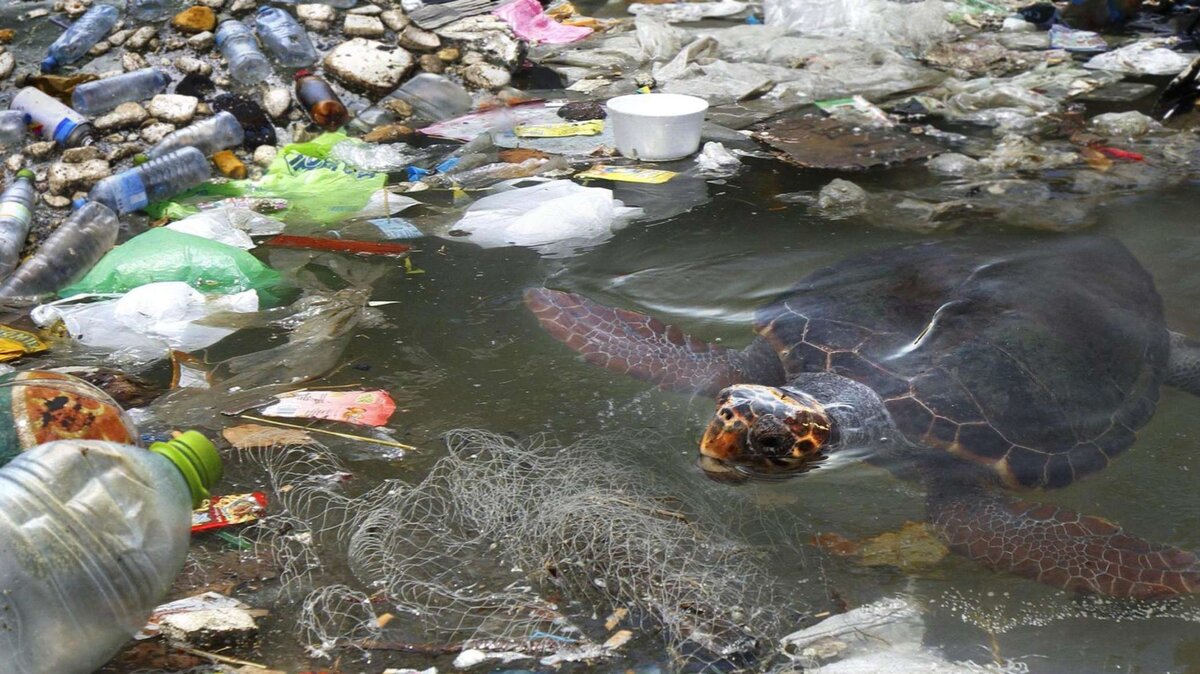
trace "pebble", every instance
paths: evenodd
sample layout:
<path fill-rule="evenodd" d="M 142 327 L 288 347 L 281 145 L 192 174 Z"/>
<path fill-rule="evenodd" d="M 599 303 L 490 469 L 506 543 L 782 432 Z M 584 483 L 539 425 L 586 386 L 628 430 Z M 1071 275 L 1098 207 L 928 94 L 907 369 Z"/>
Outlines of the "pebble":
<path fill-rule="evenodd" d="M 47 176 L 49 191 L 54 194 L 63 194 L 70 191 L 90 189 L 93 185 L 111 174 L 111 170 L 107 161 L 98 158 L 88 160 L 78 164 L 56 163 L 49 168 Z"/>
<path fill-rule="evenodd" d="M 141 129 L 141 137 L 143 141 L 151 144 L 155 144 L 162 140 L 165 136 L 175 130 L 175 125 L 164 123 L 155 123 Z"/>
<path fill-rule="evenodd" d="M 264 95 L 262 104 L 264 109 L 271 118 L 278 119 L 282 118 L 287 112 L 291 105 L 292 99 L 291 94 L 287 89 L 281 88 L 269 89 Z"/>
<path fill-rule="evenodd" d="M 123 52 L 121 59 L 122 69 L 128 72 L 148 67 L 148 63 L 142 55 L 132 52 Z"/>
<path fill-rule="evenodd" d="M 410 19 L 402 10 L 396 9 L 383 12 L 380 17 L 384 24 L 391 30 L 398 33 L 410 24 Z"/>
<path fill-rule="evenodd" d="M 461 57 L 461 51 L 455 47 L 445 47 L 436 52 L 437 58 L 445 63 L 452 63 L 459 60 Z"/>
<path fill-rule="evenodd" d="M 175 60 L 174 65 L 178 70 L 186 74 L 195 74 L 205 76 L 210 75 L 214 68 L 208 63 L 200 59 L 189 56 L 181 56 Z"/>
<path fill-rule="evenodd" d="M 222 8 L 225 4 L 225 0 L 199 0 L 200 4 L 213 9 L 218 10 Z"/>
<path fill-rule="evenodd" d="M 7 78 L 12 73 L 15 68 L 16 63 L 14 55 L 10 52 L 0 54 L 0 79 Z"/>
<path fill-rule="evenodd" d="M 85 146 L 83 147 L 77 147 L 64 150 L 61 156 L 62 163 L 75 164 L 81 163 L 103 158 L 99 148 L 92 146 Z"/>
<path fill-rule="evenodd" d="M 384 23 L 377 17 L 352 14 L 346 16 L 343 26 L 343 30 L 346 35 L 352 37 L 382 37 L 385 33 Z"/>
<path fill-rule="evenodd" d="M 182 32 L 195 34 L 206 31 L 213 31 L 216 25 L 216 15 L 212 8 L 201 6 L 193 6 L 175 15 L 171 22 L 174 27 Z"/>
<path fill-rule="evenodd" d="M 359 15 L 378 16 L 383 13 L 383 8 L 373 4 L 368 4 L 353 8 L 348 10 L 348 14 Z"/>
<path fill-rule="evenodd" d="M 329 5 L 313 3 L 315 4 L 301 4 L 296 6 L 296 13 L 298 18 L 302 21 L 333 22 L 336 17 L 336 9 Z"/>
<path fill-rule="evenodd" d="M 253 159 L 253 163 L 264 168 L 269 167 L 276 157 L 278 152 L 276 146 L 266 145 L 260 145 L 254 150 Z"/>
<path fill-rule="evenodd" d="M 165 51 L 176 51 L 184 49 L 187 47 L 187 41 L 179 36 L 171 35 L 163 42 L 163 47 Z M 164 58 L 164 63 L 168 63 L 168 60 Z"/>
<path fill-rule="evenodd" d="M 426 72 L 437 74 L 443 73 L 447 65 L 434 54 L 422 54 L 418 60 L 420 69 Z"/>
<path fill-rule="evenodd" d="M 487 63 L 482 63 L 468 66 L 462 70 L 462 77 L 466 82 L 480 88 L 495 90 L 508 85 L 511 81 L 511 74 L 506 70 Z"/>
<path fill-rule="evenodd" d="M 398 39 L 399 44 L 403 47 L 416 51 L 434 51 L 441 47 L 441 41 L 437 34 L 420 28 L 414 25 L 409 25 L 403 30 Z"/>
<path fill-rule="evenodd" d="M 201 610 L 165 615 L 160 619 L 160 628 L 163 635 L 170 643 L 181 644 L 205 650 L 220 650 L 244 644 L 252 643 L 257 637 L 258 629 L 254 619 L 247 611 L 237 608 L 222 608 Z"/>
<path fill-rule="evenodd" d="M 438 33 L 442 39 L 458 42 L 461 48 L 482 53 L 492 62 L 502 64 L 511 69 L 518 64 L 521 52 L 521 41 L 516 38 L 507 23 L 495 16 L 486 15 L 468 17 L 439 28 Z"/>
<path fill-rule="evenodd" d="M 309 31 L 322 33 L 330 31 L 333 25 L 332 22 L 328 22 L 312 20 L 304 23 Z"/>
<path fill-rule="evenodd" d="M 193 36 L 187 39 L 188 46 L 197 51 L 208 51 L 215 45 L 215 36 L 213 32 L 209 31 L 204 31 Z"/>
<path fill-rule="evenodd" d="M 121 160 L 136 155 L 144 150 L 142 142 L 126 142 L 121 143 L 113 144 L 105 157 L 110 163 L 117 162 Z"/>
<path fill-rule="evenodd" d="M 120 46 L 135 32 L 131 29 L 122 29 L 111 34 L 107 37 L 107 41 L 114 46 Z"/>
<path fill-rule="evenodd" d="M 5 161 L 5 165 L 7 169 L 13 172 L 19 171 L 24 166 L 25 158 L 23 154 L 12 154 L 7 157 Z"/>
<path fill-rule="evenodd" d="M 147 109 L 150 114 L 157 119 L 175 124 L 187 124 L 195 115 L 199 101 L 196 97 L 171 94 L 159 94 L 152 99 Z"/>
<path fill-rule="evenodd" d="M 347 87 L 381 95 L 388 93 L 398 87 L 414 63 L 413 57 L 403 48 L 389 46 L 381 42 L 359 38 L 354 38 L 335 47 L 324 59 L 324 68 L 329 74 Z"/>
<path fill-rule="evenodd" d="M 61 209 L 68 208 L 72 202 L 70 198 L 49 193 L 44 193 L 41 198 L 46 204 L 52 208 Z"/>
<path fill-rule="evenodd" d="M 77 17 L 86 12 L 89 7 L 90 3 L 79 0 L 67 0 L 62 3 L 61 10 L 69 16 L 73 18 Z"/>
<path fill-rule="evenodd" d="M 229 13 L 236 15 L 244 14 L 253 10 L 257 7 L 257 0 L 235 0 L 229 9 Z"/>
<path fill-rule="evenodd" d="M 362 137 L 363 141 L 375 143 L 390 143 L 407 140 L 414 133 L 412 128 L 401 124 L 388 124 L 373 129 Z"/>
<path fill-rule="evenodd" d="M 112 44 L 107 41 L 100 41 L 93 45 L 88 51 L 89 56 L 96 57 L 105 54 L 112 48 Z"/>
<path fill-rule="evenodd" d="M 40 8 L 29 11 L 25 16 L 25 19 L 35 19 L 44 17 L 50 15 L 50 10 L 46 8 Z"/>
<path fill-rule="evenodd" d="M 136 51 L 144 51 L 150 44 L 157 34 L 157 28 L 154 26 L 144 26 L 134 31 L 128 38 L 124 44 L 124 48 Z"/>
<path fill-rule="evenodd" d="M 56 145 L 54 141 L 43 141 L 33 143 L 25 147 L 24 154 L 36 160 L 48 158 L 55 150 Z"/>

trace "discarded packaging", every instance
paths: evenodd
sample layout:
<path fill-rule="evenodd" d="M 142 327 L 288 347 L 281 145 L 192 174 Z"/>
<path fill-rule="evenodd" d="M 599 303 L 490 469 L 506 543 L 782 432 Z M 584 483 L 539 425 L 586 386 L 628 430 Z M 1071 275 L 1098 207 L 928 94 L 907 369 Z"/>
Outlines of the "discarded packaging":
<path fill-rule="evenodd" d="M 48 347 L 34 334 L 5 325 L 0 325 L 0 362 L 5 362 L 17 359 L 26 355 L 44 352 Z"/>
<path fill-rule="evenodd" d="M 267 497 L 262 491 L 242 494 L 217 496 L 207 499 L 196 509 L 192 512 L 191 523 L 191 530 L 193 534 L 225 528 L 254 521 L 265 515 L 267 506 Z"/>
<path fill-rule="evenodd" d="M 1154 38 L 1137 42 L 1094 57 L 1084 64 L 1085 68 L 1141 75 L 1175 75 L 1189 67 L 1192 60 L 1189 56 L 1175 51 L 1168 47 L 1174 43 L 1173 39 Z"/>
<path fill-rule="evenodd" d="M 604 122 L 600 120 L 591 120 L 587 121 L 572 122 L 544 125 L 517 125 L 514 129 L 514 134 L 520 138 L 535 138 L 581 136 L 592 136 L 601 133 L 604 128 Z"/>
<path fill-rule="evenodd" d="M 586 171 L 579 173 L 576 177 L 580 179 L 596 179 L 643 184 L 662 184 L 672 179 L 678 174 L 672 171 L 623 166 L 596 165 Z"/>
<path fill-rule="evenodd" d="M 138 438 L 137 430 L 121 408 L 107 393 L 81 379 L 64 373 L 31 370 L 0 375 L 0 463 L 6 463 L 23 451 L 41 444 L 58 440 L 105 440 L 124 443 L 135 443 Z"/>
<path fill-rule="evenodd" d="M 563 25 L 553 20 L 543 12 L 542 5 L 536 0 L 513 0 L 491 12 L 506 21 L 512 28 L 517 37 L 533 42 L 551 44 L 563 44 L 578 41 L 590 35 L 593 30 L 584 27 Z"/>
<path fill-rule="evenodd" d="M 277 395 L 278 401 L 260 410 L 263 415 L 276 417 L 322 419 L 376 427 L 385 425 L 397 406 L 386 391 L 380 390 L 334 391 L 304 390 Z"/>
<path fill-rule="evenodd" d="M 610 99 L 606 105 L 618 151 L 624 156 L 635 160 L 656 161 L 669 161 L 679 159 L 695 153 L 700 143 L 701 127 L 708 104 L 704 99 L 678 94 L 636 94 Z"/>

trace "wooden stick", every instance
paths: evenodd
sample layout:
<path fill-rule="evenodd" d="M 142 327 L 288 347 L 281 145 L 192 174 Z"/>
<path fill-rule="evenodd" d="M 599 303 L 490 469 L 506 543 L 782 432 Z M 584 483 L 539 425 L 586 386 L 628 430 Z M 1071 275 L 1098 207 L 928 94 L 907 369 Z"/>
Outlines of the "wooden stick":
<path fill-rule="evenodd" d="M 410 451 L 420 451 L 416 447 L 396 441 L 372 438 L 371 437 L 338 432 L 283 422 L 271 419 L 244 414 L 239 414 L 240 418 L 296 429 L 348 439 L 361 441 L 404 449 Z"/>
<path fill-rule="evenodd" d="M 174 646 L 179 650 L 192 655 L 210 659 L 217 662 L 228 664 L 251 667 L 261 669 L 268 669 L 266 665 L 238 659 L 214 653 L 188 647 L 180 646 Z"/>

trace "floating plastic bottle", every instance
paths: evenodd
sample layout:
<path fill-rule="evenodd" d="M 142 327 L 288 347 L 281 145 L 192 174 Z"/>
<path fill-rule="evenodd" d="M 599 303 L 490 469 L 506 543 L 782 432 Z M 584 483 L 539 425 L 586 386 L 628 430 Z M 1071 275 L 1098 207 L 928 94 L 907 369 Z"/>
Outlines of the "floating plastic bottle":
<path fill-rule="evenodd" d="M 42 244 L 35 253 L 19 265 L 16 269 L 0 286 L 0 297 L 31 297 L 57 292 L 82 278 L 116 243 L 120 225 L 117 215 L 108 207 L 98 202 L 87 202 L 68 217 Z"/>
<path fill-rule="evenodd" d="M 27 135 L 30 118 L 25 112 L 17 110 L 0 111 L 0 147 L 15 147 L 24 143 Z"/>
<path fill-rule="evenodd" d="M 95 440 L 64 440 L 40 445 L 19 455 L 0 471 L 0 539 L 6 543 L 0 551 L 0 600 L 8 629 L 0 630 L 0 648 L 6 656 L 0 671 L 18 673 L 87 674 L 102 666 L 139 630 L 169 589 L 185 563 L 190 540 L 192 509 L 199 506 L 222 475 L 222 464 L 214 446 L 198 432 L 189 431 L 170 441 L 156 443 L 145 449 L 133 445 Z"/>
<path fill-rule="evenodd" d="M 240 21 L 229 19 L 219 25 L 215 35 L 215 43 L 227 62 L 230 75 L 239 82 L 246 85 L 256 84 L 266 79 L 271 74 L 271 67 L 266 57 L 259 48 L 257 41 L 252 30 Z"/>
<path fill-rule="evenodd" d="M 141 165 L 104 179 L 97 183 L 89 194 L 88 200 L 100 202 L 120 215 L 142 209 L 150 203 L 168 198 L 206 181 L 211 178 L 211 168 L 207 159 L 199 149 L 186 147 L 151 160 Z"/>
<path fill-rule="evenodd" d="M 24 112 L 29 117 L 31 126 L 36 135 L 44 139 L 53 140 L 63 147 L 73 147 L 90 144 L 92 140 L 92 126 L 86 117 L 33 87 L 26 87 L 19 92 L 10 103 L 10 108 Z"/>
<path fill-rule="evenodd" d="M 176 0 L 127 0 L 126 11 L 129 17 L 137 21 L 155 21 L 163 19 L 175 12 L 181 4 Z"/>
<path fill-rule="evenodd" d="M 72 95 L 73 108 L 84 115 L 94 116 L 105 113 L 125 102 L 146 100 L 164 91 L 171 80 L 167 74 L 156 68 L 145 68 L 103 79 L 89 82 L 76 86 Z"/>
<path fill-rule="evenodd" d="M 462 86 L 443 76 L 431 73 L 422 73 L 413 77 L 400 87 L 357 115 L 351 126 L 362 133 L 372 129 L 396 121 L 396 116 L 389 107 L 389 103 L 396 100 L 402 100 L 410 104 L 416 117 L 432 122 L 436 122 L 462 115 L 470 111 L 473 104 L 471 96 Z"/>
<path fill-rule="evenodd" d="M 16 175 L 14 182 L 0 196 L 0 278 L 7 276 L 16 268 L 20 254 L 25 244 L 32 218 L 32 208 L 37 196 L 33 185 L 34 177 L 33 171 L 21 170 Z"/>
<path fill-rule="evenodd" d="M 285 10 L 275 7 L 266 6 L 260 8 L 256 14 L 255 20 L 257 33 L 262 43 L 273 55 L 278 63 L 284 67 L 297 68 L 312 65 L 317 59 L 317 55 L 307 33 L 301 24 Z"/>
<path fill-rule="evenodd" d="M 335 92 L 326 81 L 306 70 L 301 70 L 295 74 L 295 91 L 297 100 L 315 124 L 325 130 L 336 130 L 347 123 L 349 115 L 347 109 Z"/>
<path fill-rule="evenodd" d="M 146 153 L 149 158 L 154 159 L 185 147 L 193 147 L 201 151 L 204 156 L 211 156 L 221 150 L 240 145 L 244 142 L 244 131 L 242 126 L 231 112 L 223 111 L 209 118 L 173 132 L 168 135 Z"/>
<path fill-rule="evenodd" d="M 118 9 L 110 5 L 94 5 L 78 19 L 49 46 L 47 55 L 41 64 L 41 72 L 52 72 L 61 66 L 73 63 L 83 57 L 91 48 L 111 31 L 118 21 L 120 13 Z"/>

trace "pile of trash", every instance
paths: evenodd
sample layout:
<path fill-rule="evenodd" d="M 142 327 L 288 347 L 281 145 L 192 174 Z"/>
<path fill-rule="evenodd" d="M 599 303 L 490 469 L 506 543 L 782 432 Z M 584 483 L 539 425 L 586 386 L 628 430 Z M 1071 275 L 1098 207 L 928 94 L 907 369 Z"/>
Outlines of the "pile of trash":
<path fill-rule="evenodd" d="M 781 654 L 774 644 L 787 629 L 774 579 L 737 541 L 717 535 L 698 503 L 666 507 L 652 485 L 624 479 L 587 444 L 553 449 L 472 431 L 450 435 L 449 456 L 413 485 L 385 482 L 352 497 L 341 492 L 340 463 L 313 443 L 312 433 L 372 442 L 397 458 L 412 450 L 387 425 L 397 404 L 381 383 L 347 391 L 324 385 L 356 331 L 382 323 L 370 294 L 384 270 L 354 265 L 356 257 L 385 258 L 411 277 L 440 237 L 564 258 L 598 246 L 628 228 L 661 222 L 709 202 L 709 190 L 752 166 L 820 177 L 823 188 L 746 198 L 765 208 L 801 208 L 833 221 L 926 233 L 999 224 L 1062 231 L 1085 228 L 1112 199 L 1195 180 L 1200 173 L 1200 138 L 1196 133 L 1199 3 L 1096 0 L 1032 4 L 1024 0 L 790 0 L 633 3 L 589 17 L 568 0 L 318 0 L 299 4 L 253 0 L 58 0 L 51 9 L 14 2 L 0 8 L 0 142 L 5 151 L 0 209 L 0 357 L 20 374 L 96 384 L 75 407 L 59 382 L 20 389 L 46 408 L 42 429 L 13 431 L 0 453 L 15 462 L 43 461 L 48 441 L 101 442 L 112 456 L 172 443 L 174 428 L 224 429 L 224 444 L 254 454 L 269 488 L 213 495 L 184 448 L 146 469 L 170 475 L 173 509 L 197 495 L 191 528 L 248 549 L 254 536 L 285 597 L 302 597 L 301 638 L 314 656 L 381 649 L 456 656 L 461 667 L 495 659 L 589 660 L 615 657 L 626 640 L 660 630 L 677 666 L 761 668 Z M 160 606 L 147 627 L 142 619 L 169 590 L 155 585 L 112 622 L 140 642 L 166 641 L 206 663 L 257 639 L 254 608 L 237 597 L 205 593 Z M 833 663 L 819 652 L 811 671 L 878 671 L 875 652 Z M 967 667 L 917 648 L 903 654 L 941 672 Z M 859 179 L 907 165 L 916 177 L 899 185 Z M 251 333 L 264 348 L 232 356 L 216 347 Z M 186 545 L 180 541 L 160 556 L 162 573 L 175 577 Z M 80 663 L 103 662 L 118 646 L 107 633 Z M 332 583 L 324 574 L 343 565 L 352 575 Z M 479 575 L 479 557 L 496 560 L 494 574 Z M 257 424 L 228 427 L 221 416 L 247 417 Z M 6 583 L 23 577 L 2 559 Z M 75 475 L 84 460 L 52 469 Z M 110 479 L 98 468 L 78 481 Z M 28 36 L 56 33 L 49 45 Z"/>

